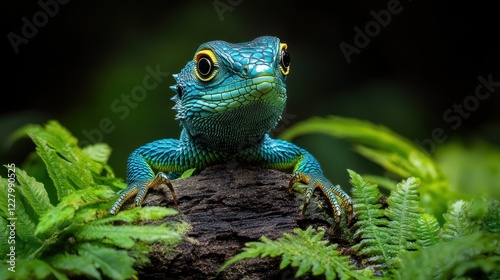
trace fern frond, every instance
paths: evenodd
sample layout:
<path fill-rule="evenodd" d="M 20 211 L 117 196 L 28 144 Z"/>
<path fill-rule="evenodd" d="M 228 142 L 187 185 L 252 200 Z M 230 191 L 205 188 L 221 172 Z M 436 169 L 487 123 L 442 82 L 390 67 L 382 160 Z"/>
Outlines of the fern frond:
<path fill-rule="evenodd" d="M 35 178 L 30 176 L 24 171 L 16 167 L 16 176 L 19 183 L 19 189 L 21 193 L 27 202 L 33 210 L 37 216 L 37 218 L 46 212 L 54 207 L 50 202 L 47 191 L 42 183 L 38 182 Z"/>
<path fill-rule="evenodd" d="M 336 116 L 330 116 L 325 118 L 315 117 L 305 121 L 298 123 L 282 132 L 279 137 L 286 140 L 302 135 L 316 133 L 321 133 L 339 138 L 346 138 L 375 149 L 381 152 L 389 152 L 397 154 L 399 159 L 404 159 L 405 165 L 413 167 L 418 172 L 410 175 L 431 181 L 446 180 L 439 166 L 426 154 L 412 142 L 384 126 L 375 124 L 361 120 Z M 405 178 L 404 174 L 400 174 Z"/>
<path fill-rule="evenodd" d="M 77 232 L 75 234 L 76 238 L 82 241 L 104 241 L 119 247 L 126 249 L 132 248 L 137 240 L 143 241 L 149 243 L 157 241 L 167 244 L 175 244 L 181 241 L 182 235 L 165 225 L 166 224 L 155 226 L 144 226 L 125 225 L 121 226 L 105 225 L 94 225 L 90 224 L 83 227 Z"/>
<path fill-rule="evenodd" d="M 389 245 L 393 245 L 392 257 L 397 257 L 406 250 L 417 249 L 416 242 L 416 222 L 420 216 L 421 211 L 419 205 L 420 200 L 418 188 L 420 184 L 420 180 L 418 178 L 410 177 L 397 185 L 395 190 L 391 192 L 390 197 L 386 200 L 389 206 L 386 211 L 386 217 L 390 220 L 388 225 L 389 229 L 389 233 L 391 237 L 388 241 Z M 394 262 L 389 262 L 390 267 Z"/>
<path fill-rule="evenodd" d="M 26 260 L 20 261 L 16 263 L 15 273 L 10 271 L 2 264 L 0 264 L 0 279 L 7 280 L 21 280 L 44 279 L 49 279 L 66 280 L 70 279 L 67 276 L 53 268 L 49 263 L 39 259 L 30 259 Z"/>
<path fill-rule="evenodd" d="M 104 200 L 108 200 L 115 196 L 114 192 L 108 188 L 103 186 L 98 186 L 91 188 L 81 189 L 63 197 L 58 205 L 45 213 L 41 216 L 35 231 L 35 235 L 48 237 L 74 223 L 82 222 L 86 222 L 86 217 L 91 217 L 92 220 L 96 219 L 95 214 L 96 209 L 88 213 L 81 213 L 77 216 L 74 215 L 78 210 L 87 206 L 102 202 Z"/>
<path fill-rule="evenodd" d="M 119 221 L 122 222 L 131 223 L 144 220 L 160 220 L 168 216 L 172 216 L 178 214 L 177 210 L 170 208 L 155 206 L 151 206 L 142 208 L 137 207 L 130 209 L 126 211 L 121 211 L 116 215 L 109 215 L 94 221 L 93 222 L 94 225 L 109 224 Z"/>
<path fill-rule="evenodd" d="M 337 244 L 327 245 L 327 241 L 322 240 L 325 231 L 321 231 L 314 235 L 312 227 L 310 227 L 306 230 L 296 229 L 293 234 L 287 234 L 285 233 L 283 237 L 273 241 L 264 237 L 261 238 L 261 242 L 251 242 L 247 243 L 243 251 L 225 263 L 219 270 L 219 272 L 238 261 L 245 259 L 259 257 L 274 257 L 281 256 L 282 260 L 280 266 L 280 270 L 290 265 L 293 267 L 298 267 L 295 277 L 300 277 L 309 271 L 314 275 L 325 275 L 326 279 L 336 279 L 337 276 L 341 279 L 360 279 L 365 276 L 354 270 L 354 266 L 350 264 L 348 256 L 343 256 L 336 250 Z"/>
<path fill-rule="evenodd" d="M 102 143 L 98 143 L 96 144 L 90 145 L 83 148 L 82 147 L 82 152 L 88 156 L 88 157 L 94 161 L 98 162 L 105 163 L 107 162 L 111 154 L 111 148 L 106 144 Z"/>
<path fill-rule="evenodd" d="M 500 201 L 496 200 L 491 200 L 489 203 L 488 210 L 487 214 L 484 216 L 483 220 L 482 227 L 486 232 L 500 234 Z"/>
<path fill-rule="evenodd" d="M 439 234 L 440 226 L 436 218 L 432 215 L 428 213 L 423 213 L 417 221 L 416 229 L 416 233 L 417 241 L 418 245 L 422 247 L 428 247 L 435 244 L 439 241 Z"/>
<path fill-rule="evenodd" d="M 37 125 L 29 125 L 21 129 L 15 133 L 14 139 L 27 134 L 37 146 L 37 153 L 46 165 L 48 173 L 56 188 L 59 200 L 77 189 L 82 189 L 96 186 L 94 178 L 104 170 L 111 171 L 104 161 L 109 156 L 110 148 L 102 144 L 95 145 L 85 149 L 85 151 L 78 147 L 77 139 L 67 130 L 55 121 L 50 121 L 44 127 Z"/>
<path fill-rule="evenodd" d="M 105 247 L 95 244 L 88 243 L 78 244 L 77 248 L 78 254 L 90 260 L 94 266 L 99 268 L 103 274 L 111 279 L 131 279 L 135 274 L 133 267 L 134 259 L 127 254 L 127 252 Z"/>
<path fill-rule="evenodd" d="M 448 242 L 440 242 L 415 252 L 409 252 L 404 255 L 401 262 L 401 266 L 397 273 L 399 279 L 414 279 L 418 280 L 435 279 L 458 279 L 468 274 L 466 273 L 482 271 L 484 279 L 494 279 L 487 276 L 500 271 L 500 253 L 497 248 L 500 246 L 500 235 L 496 234 L 492 234 L 486 235 L 480 232 L 476 232 L 465 236 L 460 236 Z"/>
<path fill-rule="evenodd" d="M 48 260 L 53 267 L 69 276 L 83 276 L 90 279 L 101 279 L 101 275 L 92 261 L 92 260 L 85 256 L 78 255 L 64 254 L 58 254 Z"/>
<path fill-rule="evenodd" d="M 34 234 L 33 234 L 36 227 L 36 222 L 26 211 L 24 204 L 21 199 L 16 199 L 15 207 L 16 225 L 16 238 L 26 241 L 33 240 Z"/>
<path fill-rule="evenodd" d="M 474 231 L 474 225 L 469 216 L 471 204 L 463 200 L 459 200 L 454 203 L 449 207 L 448 212 L 443 215 L 446 221 L 443 226 L 441 230 L 440 235 L 441 239 L 445 241 L 450 241 L 459 237 L 467 235 Z"/>
<path fill-rule="evenodd" d="M 350 182 L 353 187 L 352 194 L 353 208 L 357 221 L 354 227 L 356 230 L 354 234 L 354 238 L 362 240 L 351 247 L 358 255 L 368 257 L 367 261 L 377 268 L 383 267 L 388 261 L 390 254 L 386 246 L 386 241 L 390 238 L 387 227 L 388 222 L 379 202 L 381 195 L 377 186 L 367 182 L 358 174 L 348 169 L 350 177 Z"/>

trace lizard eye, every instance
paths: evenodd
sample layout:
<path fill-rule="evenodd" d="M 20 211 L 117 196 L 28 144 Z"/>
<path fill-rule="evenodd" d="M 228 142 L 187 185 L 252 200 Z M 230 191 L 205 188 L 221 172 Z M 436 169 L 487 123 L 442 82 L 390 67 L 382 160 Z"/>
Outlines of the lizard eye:
<path fill-rule="evenodd" d="M 280 45 L 281 49 L 280 58 L 280 69 L 283 75 L 287 75 L 289 73 L 290 67 L 290 55 L 287 50 L 287 45 L 283 43 L 281 44 Z"/>
<path fill-rule="evenodd" d="M 195 73 L 198 78 L 203 81 L 209 81 L 214 77 L 217 72 L 217 60 L 214 53 L 210 50 L 206 49 L 207 50 L 202 50 L 197 53 L 195 57 Z"/>

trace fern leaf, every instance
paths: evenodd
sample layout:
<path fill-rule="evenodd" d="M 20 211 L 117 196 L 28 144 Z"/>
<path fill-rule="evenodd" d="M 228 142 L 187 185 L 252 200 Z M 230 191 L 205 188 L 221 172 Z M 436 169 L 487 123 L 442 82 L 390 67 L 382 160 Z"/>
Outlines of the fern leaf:
<path fill-rule="evenodd" d="M 53 208 L 42 215 L 35 231 L 35 235 L 40 236 L 50 236 L 56 232 L 62 230 L 71 224 L 87 222 L 88 218 L 86 217 L 91 217 L 91 220 L 96 219 L 95 214 L 95 210 L 91 210 L 91 212 L 83 212 L 76 216 L 75 215 L 78 209 L 101 202 L 106 199 L 114 197 L 114 193 L 109 188 L 101 186 L 92 188 L 88 188 L 76 191 L 62 198 L 60 203 Z"/>
<path fill-rule="evenodd" d="M 0 254 L 3 258 L 4 257 L 9 253 L 10 249 L 9 239 L 10 233 L 10 229 L 8 226 L 8 222 L 6 218 L 1 215 L 0 216 L 0 236 L 1 240 L 3 240 L 0 244 Z"/>
<path fill-rule="evenodd" d="M 314 236 L 312 226 L 306 230 L 296 229 L 293 234 L 284 234 L 284 236 L 274 241 L 264 237 L 261 238 L 261 242 L 249 242 L 240 254 L 237 255 L 225 263 L 219 270 L 219 272 L 238 261 L 245 259 L 259 257 L 274 257 L 281 256 L 282 260 L 280 266 L 280 270 L 290 265 L 293 267 L 298 267 L 295 277 L 299 277 L 310 271 L 314 275 L 325 275 L 325 279 L 336 279 L 337 276 L 341 279 L 362 279 L 364 275 L 354 270 L 354 266 L 350 264 L 348 256 L 343 256 L 336 250 L 337 244 L 327 245 L 327 241 L 322 240 L 325 231 L 321 231 Z"/>
<path fill-rule="evenodd" d="M 335 116 L 330 116 L 326 118 L 315 117 L 305 121 L 298 123 L 279 134 L 281 139 L 290 140 L 295 137 L 302 135 L 316 133 L 321 133 L 339 138 L 346 138 L 376 149 L 394 153 L 404 160 L 406 166 L 412 166 L 419 173 L 410 174 L 430 181 L 439 180 L 446 180 L 440 168 L 431 158 L 418 148 L 415 144 L 384 126 L 371 123 L 366 121 Z M 404 174 L 401 174 L 404 179 Z"/>
<path fill-rule="evenodd" d="M 72 157 L 73 156 L 68 147 L 61 147 L 59 152 L 52 148 L 46 140 L 38 135 L 32 134 L 31 137 L 33 141 L 37 146 L 37 152 L 44 162 L 47 168 L 47 171 L 55 186 L 56 187 L 59 200 L 71 193 L 81 186 L 94 185 L 92 175 L 89 169 L 83 169 L 81 164 Z"/>
<path fill-rule="evenodd" d="M 171 208 L 162 207 L 156 206 L 151 206 L 142 208 L 137 207 L 130 209 L 126 211 L 121 211 L 116 215 L 109 215 L 97 220 L 93 221 L 94 225 L 106 224 L 110 224 L 118 221 L 122 222 L 131 223 L 143 220 L 160 220 L 168 216 L 172 216 L 178 214 L 178 211 Z"/>
<path fill-rule="evenodd" d="M 111 279 L 131 279 L 135 274 L 133 267 L 134 259 L 127 254 L 126 251 L 117 250 L 88 243 L 78 244 L 77 249 L 79 255 L 89 259 L 93 263 L 95 267 L 99 267 L 103 274 Z"/>
<path fill-rule="evenodd" d="M 48 263 L 42 260 L 38 259 L 30 259 L 17 262 L 16 264 L 15 273 L 8 270 L 0 264 L 0 279 L 9 280 L 21 280 L 44 279 L 49 279 L 68 280 L 68 277 L 55 269 Z"/>
<path fill-rule="evenodd" d="M 423 213 L 417 221 L 416 231 L 416 235 L 418 244 L 422 247 L 428 247 L 435 244 L 439 241 L 439 235 L 438 235 L 440 228 L 439 224 L 436 218 L 432 215 L 427 213 Z"/>
<path fill-rule="evenodd" d="M 101 279 L 101 275 L 94 265 L 91 259 L 85 256 L 65 254 L 58 254 L 51 258 L 50 259 L 50 264 L 55 268 L 69 276 L 76 276 L 74 275 L 83 276 L 93 279 Z"/>
<path fill-rule="evenodd" d="M 24 204 L 21 199 L 16 199 L 15 207 L 16 227 L 16 237 L 26 242 L 35 242 L 36 240 L 33 233 L 36 227 L 36 222 L 26 211 Z"/>
<path fill-rule="evenodd" d="M 26 200 L 28 204 L 34 211 L 37 216 L 37 218 L 46 212 L 54 207 L 50 202 L 47 191 L 45 189 L 44 185 L 31 176 L 27 175 L 27 173 L 20 169 L 16 167 L 16 173 L 19 184 L 19 189 L 21 193 Z"/>
<path fill-rule="evenodd" d="M 403 256 L 400 269 L 397 271 L 398 279 L 414 279 L 418 280 L 435 279 L 458 279 L 465 276 L 469 273 L 481 271 L 486 274 L 481 278 L 488 279 L 495 279 L 487 276 L 500 271 L 500 256 L 497 249 L 500 244 L 500 236 L 497 234 L 486 235 L 480 232 L 476 232 L 472 234 L 464 236 L 460 236 L 455 239 L 448 242 L 440 242 L 415 252 L 409 252 Z"/>
<path fill-rule="evenodd" d="M 83 153 L 85 153 L 88 157 L 94 161 L 104 163 L 106 163 L 109 158 L 111 154 L 111 148 L 106 144 L 102 143 L 98 143 L 96 144 L 87 146 L 82 149 Z"/>
<path fill-rule="evenodd" d="M 486 232 L 500 234 L 500 201 L 496 200 L 492 200 L 489 204 L 488 211 L 483 220 L 483 228 Z"/>
<path fill-rule="evenodd" d="M 388 244 L 394 245 L 396 251 L 392 253 L 392 257 L 397 257 L 406 250 L 417 249 L 416 242 L 416 221 L 420 218 L 419 197 L 418 187 L 420 184 L 420 180 L 411 176 L 397 185 L 395 190 L 392 191 L 390 197 L 386 200 L 389 206 L 386 211 L 386 215 L 390 221 L 388 225 L 391 237 Z M 390 266 L 393 262 L 389 262 Z"/>
<path fill-rule="evenodd" d="M 356 145 L 355 149 L 359 154 L 383 167 L 385 169 L 393 174 L 396 174 L 401 177 L 404 178 L 410 177 L 418 172 L 414 166 L 410 165 L 408 159 L 404 157 L 404 155 L 397 154 L 392 151 L 387 151 L 379 149 L 376 149 L 365 146 L 360 145 Z"/>
<path fill-rule="evenodd" d="M 350 170 L 348 170 L 350 177 L 350 182 L 353 187 L 352 192 L 353 207 L 357 221 L 354 227 L 356 230 L 353 237 L 362 240 L 352 247 L 357 254 L 368 258 L 368 262 L 376 267 L 384 266 L 388 261 L 390 254 L 386 246 L 386 242 L 390 237 L 387 230 L 388 222 L 378 200 L 381 195 L 377 186 L 366 182 L 361 176 Z"/>
<path fill-rule="evenodd" d="M 95 145 L 83 150 L 78 147 L 76 138 L 56 121 L 50 121 L 44 127 L 36 125 L 30 125 L 23 128 L 16 132 L 14 139 L 25 134 L 29 136 L 37 146 L 37 152 L 47 167 L 47 171 L 57 190 L 59 200 L 77 189 L 82 189 L 95 186 L 94 177 L 105 169 L 110 172 L 112 171 L 105 165 L 103 160 L 107 159 L 110 152 L 109 147 L 103 144 Z"/>
<path fill-rule="evenodd" d="M 168 244 L 174 244 L 179 242 L 182 237 L 179 233 L 170 228 L 165 225 L 151 226 L 140 226 L 126 225 L 122 226 L 104 225 L 86 225 L 79 230 L 75 235 L 79 240 L 90 241 L 94 240 L 98 241 L 103 240 L 121 248 L 128 249 L 132 248 L 135 244 L 135 240 L 140 240 L 149 243 L 156 241 L 162 242 Z"/>
<path fill-rule="evenodd" d="M 450 241 L 459 237 L 467 235 L 473 232 L 474 228 L 473 223 L 469 217 L 470 210 L 471 204 L 463 200 L 459 200 L 451 205 L 448 210 L 448 212 L 443 215 L 446 221 L 443 226 L 440 233 L 441 239 L 446 241 Z"/>

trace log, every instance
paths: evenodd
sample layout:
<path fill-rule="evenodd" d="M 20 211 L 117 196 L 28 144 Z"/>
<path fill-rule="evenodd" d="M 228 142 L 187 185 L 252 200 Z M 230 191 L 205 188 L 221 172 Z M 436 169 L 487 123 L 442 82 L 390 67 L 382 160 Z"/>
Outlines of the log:
<path fill-rule="evenodd" d="M 184 241 L 171 252 L 165 253 L 163 246 L 153 246 L 150 256 L 151 264 L 139 270 L 139 279 L 293 279 L 295 272 L 294 268 L 279 269 L 280 258 L 249 259 L 238 262 L 217 275 L 217 270 L 228 260 L 240 252 L 246 242 L 257 241 L 262 235 L 272 239 L 282 237 L 284 233 L 291 233 L 297 226 L 304 229 L 310 226 L 331 228 L 331 212 L 325 215 L 325 211 L 332 211 L 327 206 L 321 210 L 313 204 L 309 205 L 307 216 L 300 217 L 303 195 L 295 192 L 288 193 L 288 185 L 292 175 L 282 172 L 234 163 L 209 167 L 196 176 L 172 181 L 178 200 L 178 206 L 174 205 L 170 192 L 166 189 L 151 189 L 142 205 L 160 205 L 177 209 L 180 213 L 170 219 L 187 221 L 193 228 L 185 237 Z M 335 243 L 343 242 L 338 235 L 327 236 Z M 319 202 L 326 203 L 326 199 Z"/>

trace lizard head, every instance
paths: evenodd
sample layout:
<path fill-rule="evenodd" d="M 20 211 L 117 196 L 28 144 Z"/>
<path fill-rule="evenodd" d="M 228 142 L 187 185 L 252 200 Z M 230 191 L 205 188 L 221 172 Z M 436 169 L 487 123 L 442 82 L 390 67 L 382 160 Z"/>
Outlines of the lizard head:
<path fill-rule="evenodd" d="M 286 90 L 285 81 L 290 69 L 290 56 L 287 50 L 287 45 L 281 42 L 277 37 L 263 36 L 249 42 L 239 43 L 230 43 L 223 41 L 212 41 L 204 43 L 199 47 L 194 56 L 179 73 L 173 76 L 177 83 L 171 87 L 176 93 L 172 99 L 176 102 L 177 118 L 191 136 L 209 141 L 226 136 L 232 141 L 244 141 L 248 138 L 262 136 L 276 126 L 280 119 L 286 102 Z"/>

